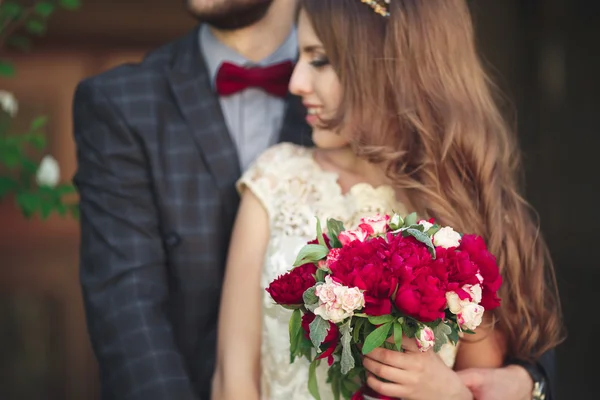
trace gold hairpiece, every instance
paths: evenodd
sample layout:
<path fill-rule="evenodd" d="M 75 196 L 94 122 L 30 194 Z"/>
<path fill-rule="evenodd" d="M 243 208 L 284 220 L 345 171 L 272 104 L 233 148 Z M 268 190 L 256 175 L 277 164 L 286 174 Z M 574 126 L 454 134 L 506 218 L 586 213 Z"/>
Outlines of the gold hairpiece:
<path fill-rule="evenodd" d="M 389 17 L 390 15 L 388 8 L 388 6 L 390 2 L 390 0 L 360 0 L 361 2 L 370 6 L 373 10 L 375 12 L 380 15 L 384 17 Z"/>

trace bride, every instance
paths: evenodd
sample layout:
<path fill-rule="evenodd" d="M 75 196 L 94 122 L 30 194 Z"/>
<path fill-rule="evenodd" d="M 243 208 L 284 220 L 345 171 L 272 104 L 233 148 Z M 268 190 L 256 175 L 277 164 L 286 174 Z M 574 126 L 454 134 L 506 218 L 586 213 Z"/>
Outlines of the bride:
<path fill-rule="evenodd" d="M 497 257 L 503 274 L 502 305 L 496 315 L 487 315 L 478 332 L 441 354 L 413 352 L 411 342 L 405 339 L 406 353 L 377 349 L 363 361 L 370 373 L 368 384 L 382 394 L 410 399 L 469 399 L 473 397 L 455 372 L 470 367 L 500 367 L 507 357 L 529 359 L 558 344 L 559 321 L 556 293 L 544 286 L 544 276 L 554 275 L 546 258 L 547 250 L 516 188 L 518 150 L 492 99 L 488 83 L 475 51 L 472 26 L 465 0 L 302 0 L 298 23 L 300 55 L 289 88 L 305 102 L 316 148 L 309 149 L 286 143 L 269 148 L 244 175 L 238 185 L 242 199 L 231 243 L 222 298 L 219 326 L 218 363 L 213 384 L 213 400 L 240 399 L 308 400 L 308 362 L 303 358 L 290 364 L 288 326 L 289 312 L 274 304 L 264 289 L 273 279 L 289 270 L 299 249 L 315 236 L 315 217 L 341 219 L 346 227 L 354 227 L 363 216 L 394 211 L 404 214 L 414 211 L 460 230 L 482 235 Z M 322 363 L 318 372 L 321 399 L 334 399 L 326 382 L 327 364 Z"/>

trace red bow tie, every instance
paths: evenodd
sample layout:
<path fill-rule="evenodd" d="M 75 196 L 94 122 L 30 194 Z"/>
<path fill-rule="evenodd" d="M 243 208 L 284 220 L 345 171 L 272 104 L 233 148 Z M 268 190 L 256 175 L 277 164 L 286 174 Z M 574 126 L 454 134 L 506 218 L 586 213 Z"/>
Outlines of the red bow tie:
<path fill-rule="evenodd" d="M 228 96 L 251 87 L 257 88 L 261 88 L 271 95 L 278 97 L 285 97 L 288 91 L 289 82 L 293 69 L 293 64 L 289 61 L 265 67 L 254 67 L 246 68 L 226 62 L 222 64 L 216 76 L 216 91 L 221 96 Z"/>

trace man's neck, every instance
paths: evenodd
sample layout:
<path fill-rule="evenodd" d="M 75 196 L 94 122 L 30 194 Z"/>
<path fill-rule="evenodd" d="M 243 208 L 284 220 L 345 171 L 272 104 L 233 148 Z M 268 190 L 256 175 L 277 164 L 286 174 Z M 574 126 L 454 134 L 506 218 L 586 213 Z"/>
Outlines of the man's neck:
<path fill-rule="evenodd" d="M 231 48 L 248 60 L 253 62 L 257 62 L 267 57 L 278 49 L 285 41 L 288 37 L 294 24 L 295 14 L 294 8 L 289 5 L 290 0 L 285 0 L 281 1 L 275 0 L 263 19 L 256 23 L 248 27 L 233 31 L 222 31 L 211 27 L 211 31 L 216 38 L 225 45 Z"/>

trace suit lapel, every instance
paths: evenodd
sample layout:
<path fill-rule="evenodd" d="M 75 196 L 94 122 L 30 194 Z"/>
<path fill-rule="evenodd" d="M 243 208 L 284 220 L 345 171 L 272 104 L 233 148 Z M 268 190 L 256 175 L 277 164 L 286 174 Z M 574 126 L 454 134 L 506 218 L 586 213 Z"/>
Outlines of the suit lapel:
<path fill-rule="evenodd" d="M 201 156 L 204 160 L 219 189 L 231 186 L 231 182 L 238 178 L 240 174 L 239 160 L 236 147 L 228 131 L 218 98 L 212 89 L 209 74 L 199 48 L 198 28 L 180 42 L 180 46 L 177 50 L 172 68 L 166 72 L 176 101 L 189 127 Z"/>

